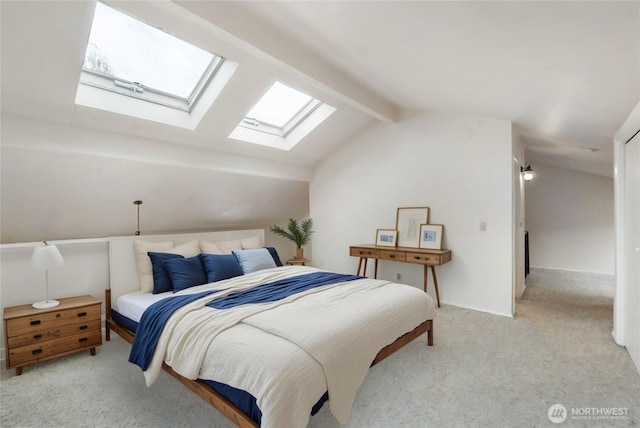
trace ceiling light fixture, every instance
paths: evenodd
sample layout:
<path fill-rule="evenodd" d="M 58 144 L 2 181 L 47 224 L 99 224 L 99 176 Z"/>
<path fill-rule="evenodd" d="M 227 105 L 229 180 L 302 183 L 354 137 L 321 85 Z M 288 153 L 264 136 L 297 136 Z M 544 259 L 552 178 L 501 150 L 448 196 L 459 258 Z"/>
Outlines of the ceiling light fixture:
<path fill-rule="evenodd" d="M 532 170 L 530 165 L 529 165 L 525 167 L 521 167 L 521 172 L 524 180 L 527 181 L 531 181 L 535 176 L 535 172 Z"/>
<path fill-rule="evenodd" d="M 583 146 L 582 149 L 583 151 L 593 153 L 598 151 L 601 149 L 597 148 L 588 146 Z"/>

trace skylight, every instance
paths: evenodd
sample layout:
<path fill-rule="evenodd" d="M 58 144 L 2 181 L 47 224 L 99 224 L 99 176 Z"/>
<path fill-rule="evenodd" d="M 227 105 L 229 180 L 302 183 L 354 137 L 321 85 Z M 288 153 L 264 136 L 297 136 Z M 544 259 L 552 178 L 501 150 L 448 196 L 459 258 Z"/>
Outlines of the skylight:
<path fill-rule="evenodd" d="M 271 87 L 246 116 L 249 121 L 253 120 L 282 129 L 299 113 L 310 103 L 315 100 L 312 97 L 276 81 Z"/>
<path fill-rule="evenodd" d="M 246 115 L 234 130 L 229 137 L 232 138 L 282 149 L 289 150 L 331 114 L 336 109 L 304 93 L 276 81 Z"/>
<path fill-rule="evenodd" d="M 194 129 L 198 121 L 190 117 L 180 117 L 179 113 L 164 112 L 158 107 L 167 107 L 191 114 L 206 91 L 212 92 L 206 97 L 209 108 L 238 65 L 219 56 L 184 41 L 170 34 L 98 2 L 95 9 L 93 22 L 86 50 L 76 103 L 129 115 Z M 155 107 L 137 104 L 140 100 Z M 95 90 L 111 93 L 111 95 L 99 94 Z M 124 101 L 127 97 L 138 101 Z M 202 110 L 196 116 L 203 116 Z M 216 87 L 209 90 L 210 85 Z M 216 80 L 222 80 L 213 85 Z"/>
<path fill-rule="evenodd" d="M 221 58 L 107 6 L 97 2 L 92 27 L 83 65 L 84 70 L 113 80 L 113 90 L 123 91 L 117 88 L 124 88 L 130 91 L 129 95 L 145 98 L 145 91 L 175 98 L 183 103 L 175 105 L 188 109 L 197 91 Z M 146 95 L 151 102 L 154 95 Z"/>

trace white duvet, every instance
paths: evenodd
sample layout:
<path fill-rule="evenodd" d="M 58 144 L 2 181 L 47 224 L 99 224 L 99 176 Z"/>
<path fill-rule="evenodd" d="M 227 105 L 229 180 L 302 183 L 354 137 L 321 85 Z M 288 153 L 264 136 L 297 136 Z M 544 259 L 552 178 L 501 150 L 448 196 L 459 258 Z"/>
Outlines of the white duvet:
<path fill-rule="evenodd" d="M 367 278 L 319 287 L 276 302 L 241 306 L 232 309 L 216 310 L 203 306 L 213 298 L 288 277 L 319 271 L 312 267 L 288 266 L 265 270 L 224 281 L 225 290 L 182 307 L 169 318 L 159 341 L 151 364 L 145 373 L 147 385 L 153 384 L 159 373 L 163 360 L 178 373 L 190 379 L 212 379 L 251 393 L 256 398 L 263 415 L 261 425 L 265 427 L 305 427 L 308 423 L 312 406 L 328 391 L 330 411 L 342 424 L 347 422 L 356 393 L 378 351 L 426 320 L 435 318 L 435 308 L 429 296 L 415 287 Z M 197 291 L 220 288 L 223 282 L 197 287 Z"/>

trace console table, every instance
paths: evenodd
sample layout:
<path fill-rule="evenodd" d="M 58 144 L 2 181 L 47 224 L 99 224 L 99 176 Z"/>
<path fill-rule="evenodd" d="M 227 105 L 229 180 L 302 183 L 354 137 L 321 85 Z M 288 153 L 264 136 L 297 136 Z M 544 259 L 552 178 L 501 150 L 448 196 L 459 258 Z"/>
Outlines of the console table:
<path fill-rule="evenodd" d="M 451 251 L 446 249 L 441 250 L 413 248 L 409 247 L 388 247 L 365 244 L 350 246 L 350 256 L 359 257 L 358 269 L 357 274 L 360 275 L 361 269 L 364 267 L 363 276 L 366 276 L 368 258 L 375 259 L 374 278 L 377 278 L 379 260 L 395 261 L 398 262 L 420 264 L 424 265 L 424 279 L 423 288 L 426 293 L 427 289 L 428 270 L 431 270 L 434 282 L 437 302 L 437 306 L 440 307 L 439 293 L 435 267 L 451 261 Z"/>

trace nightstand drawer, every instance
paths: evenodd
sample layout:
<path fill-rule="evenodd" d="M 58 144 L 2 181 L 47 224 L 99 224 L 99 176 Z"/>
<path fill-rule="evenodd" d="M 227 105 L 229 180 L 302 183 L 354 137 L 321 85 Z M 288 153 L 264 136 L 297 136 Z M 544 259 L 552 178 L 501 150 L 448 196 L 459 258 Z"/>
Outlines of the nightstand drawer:
<path fill-rule="evenodd" d="M 385 250 L 380 250 L 379 258 L 384 260 L 401 261 L 405 261 L 405 257 L 406 253 L 404 252 L 393 251 Z"/>
<path fill-rule="evenodd" d="M 13 336 L 38 332 L 44 329 L 49 329 L 75 323 L 81 323 L 90 320 L 100 320 L 101 307 L 99 303 L 95 305 L 82 307 L 49 312 L 40 314 L 35 314 L 19 318 L 6 320 L 7 336 Z"/>
<path fill-rule="evenodd" d="M 378 258 L 379 256 L 379 250 L 360 248 L 351 248 L 350 251 L 350 255 L 353 256 L 359 257 L 374 258 Z"/>
<path fill-rule="evenodd" d="M 101 345 L 102 341 L 102 335 L 101 331 L 92 331 L 35 344 L 20 347 L 10 350 L 9 354 L 10 364 L 11 367 L 27 364 L 54 357 L 63 355 L 71 352 Z"/>
<path fill-rule="evenodd" d="M 406 261 L 413 263 L 426 264 L 437 265 L 441 264 L 440 259 L 440 255 L 432 254 L 417 253 L 407 252 L 406 255 Z"/>
<path fill-rule="evenodd" d="M 101 319 L 95 319 L 67 325 L 56 328 L 51 328 L 44 330 L 9 337 L 8 341 L 10 348 L 14 348 L 56 339 L 63 337 L 101 329 Z"/>

